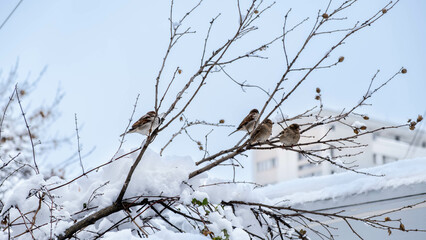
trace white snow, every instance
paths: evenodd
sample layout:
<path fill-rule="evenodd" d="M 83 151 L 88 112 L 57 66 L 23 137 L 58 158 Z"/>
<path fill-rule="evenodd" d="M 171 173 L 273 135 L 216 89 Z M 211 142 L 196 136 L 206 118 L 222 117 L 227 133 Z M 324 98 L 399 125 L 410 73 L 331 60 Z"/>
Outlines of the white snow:
<path fill-rule="evenodd" d="M 181 25 L 181 22 L 173 22 L 172 25 L 174 29 L 175 29 Z"/>
<path fill-rule="evenodd" d="M 268 196 L 275 203 L 282 201 L 280 204 L 290 205 L 307 202 L 348 196 L 386 188 L 395 188 L 400 186 L 426 182 L 426 158 L 417 158 L 419 159 L 402 160 L 384 165 L 360 170 L 366 172 L 377 175 L 386 175 L 383 177 L 378 177 L 359 174 L 352 172 L 345 172 L 333 175 L 305 178 L 292 180 L 280 183 L 255 190 L 256 194 Z"/>
<path fill-rule="evenodd" d="M 49 204 L 39 204 L 39 198 L 43 191 L 65 183 L 65 180 L 55 177 L 45 180 L 42 174 L 37 175 L 25 180 L 20 180 L 11 190 L 7 192 L 2 200 L 5 205 L 1 214 L 5 214 L 9 210 L 10 218 L 22 222 L 21 213 L 30 213 L 31 218 L 40 205 L 35 224 L 42 227 L 33 232 L 35 239 L 45 239 L 50 237 L 50 224 L 51 214 L 60 221 L 53 223 L 53 234 L 60 234 L 74 223 L 75 219 L 81 219 L 103 208 L 111 205 L 118 195 L 127 176 L 129 170 L 137 157 L 138 151 L 113 162 L 63 187 L 48 192 L 54 199 L 57 207 L 50 213 Z M 181 206 L 176 208 L 183 208 L 193 205 L 192 200 L 196 199 L 202 203 L 206 198 L 208 203 L 218 207 L 222 201 L 239 200 L 247 200 L 252 201 L 265 200 L 264 197 L 253 194 L 253 185 L 245 184 L 228 184 L 200 186 L 222 182 L 221 179 L 211 178 L 204 173 L 188 181 L 188 174 L 197 168 L 193 160 L 188 157 L 162 157 L 148 148 L 135 171 L 124 198 L 139 196 L 157 196 L 180 197 Z M 231 240 L 243 239 L 249 239 L 247 234 L 242 230 L 256 221 L 245 208 L 236 209 L 236 215 L 227 207 L 219 207 L 212 212 L 207 213 L 200 207 L 203 215 L 212 223 L 208 225 L 216 236 L 222 236 L 229 235 Z M 178 233 L 161 219 L 154 219 L 150 222 L 161 232 L 150 232 L 149 239 L 208 239 L 190 224 L 181 216 L 168 211 L 163 215 L 187 233 Z M 93 238 L 93 232 L 102 232 L 108 229 L 121 219 L 127 215 L 123 212 L 117 212 L 85 228 L 86 229 L 78 234 L 79 239 Z M 105 234 L 102 239 L 140 239 L 132 223 L 126 223 L 119 228 Z M 14 226 L 11 230 L 17 234 L 27 231 L 24 224 Z M 152 209 L 148 209 L 141 216 L 152 216 L 154 213 Z M 116 157 L 123 155 L 131 150 L 119 152 Z M 50 198 L 45 197 L 44 201 L 48 203 Z"/>
<path fill-rule="evenodd" d="M 151 235 L 147 238 L 145 239 L 152 240 L 206 240 L 210 239 L 200 234 L 186 233 L 176 233 L 166 229 L 162 229 L 161 231 L 155 234 Z M 126 238 L 122 238 L 120 239 L 124 239 Z"/>
<path fill-rule="evenodd" d="M 230 235 L 230 239 L 243 240 L 250 240 L 250 236 L 242 229 L 241 228 L 237 228 L 235 229 L 234 229 Z"/>
<path fill-rule="evenodd" d="M 338 158 L 333 161 L 340 166 L 344 166 L 345 165 L 343 161 L 342 162 L 341 158 Z M 331 159 L 330 156 L 329 159 Z"/>
<path fill-rule="evenodd" d="M 134 240 L 141 239 L 132 235 L 134 234 L 131 233 L 131 229 L 126 229 L 116 232 L 110 232 L 106 233 L 102 239 L 107 240 L 122 240 L 120 239 Z"/>
<path fill-rule="evenodd" d="M 361 170 L 374 174 L 385 174 L 385 177 L 374 177 L 348 172 L 334 175 L 294 180 L 256 189 L 251 184 L 219 184 L 223 180 L 212 177 L 205 173 L 188 180 L 188 176 L 196 167 L 192 159 L 185 157 L 161 157 L 156 153 L 148 149 L 135 171 L 124 198 L 139 196 L 158 196 L 179 197 L 180 203 L 173 206 L 180 211 L 185 211 L 187 206 L 198 207 L 200 217 L 210 222 L 204 225 L 217 237 L 221 236 L 224 240 L 228 235 L 230 240 L 246 240 L 250 239 L 244 229 L 263 236 L 267 230 L 260 226 L 248 206 L 240 206 L 235 208 L 219 205 L 223 201 L 236 201 L 257 202 L 269 204 L 294 204 L 362 193 L 373 190 L 396 187 L 415 183 L 426 182 L 426 158 L 400 161 L 378 167 Z M 29 213 L 29 219 L 33 219 L 34 212 L 38 211 L 35 224 L 40 227 L 33 232 L 35 239 L 49 239 L 51 226 L 53 229 L 53 234 L 61 234 L 69 227 L 74 224 L 74 220 L 80 220 L 98 210 L 111 205 L 116 198 L 131 166 L 137 157 L 137 152 L 122 158 L 63 187 L 48 192 L 58 206 L 50 213 L 49 204 L 39 204 L 39 199 L 44 190 L 52 188 L 66 182 L 56 177 L 45 180 L 41 174 L 20 181 L 6 194 L 2 201 L 5 205 L 1 214 L 9 213 L 12 220 L 22 223 L 21 213 Z M 185 217 L 166 210 L 163 216 L 186 233 L 180 233 L 160 218 L 151 219 L 150 224 L 157 230 L 149 232 L 149 240 L 181 239 L 190 240 L 204 240 L 209 238 L 200 233 L 200 229 L 190 224 Z M 80 239 L 89 239 L 94 237 L 93 232 L 103 232 L 128 215 L 121 211 L 104 218 L 85 228 L 85 230 L 77 234 Z M 139 239 L 136 226 L 131 222 L 127 222 L 104 235 L 102 239 Z M 11 230 L 14 235 L 27 231 L 24 224 L 17 224 Z M 140 215 L 146 217 L 153 217 L 155 213 L 150 207 Z M 52 225 L 48 224 L 52 216 L 59 220 Z M 5 239 L 7 235 L 0 233 L 0 239 Z M 45 195 L 44 200 L 48 203 L 50 198 Z M 287 233 L 288 237 L 294 232 L 290 229 Z M 145 224 L 138 218 L 140 225 Z M 199 203 L 192 203 L 195 198 Z M 127 152 L 122 151 L 118 156 Z M 208 208 L 204 199 L 208 201 Z M 134 210 L 131 214 L 137 214 Z M 23 237 L 31 237 L 27 234 Z"/>
<path fill-rule="evenodd" d="M 364 126 L 366 126 L 366 124 L 358 121 L 355 121 L 351 126 L 359 129 L 360 128 Z"/>
<path fill-rule="evenodd" d="M 35 196 L 30 196 L 33 190 L 39 189 L 45 184 L 42 175 L 38 174 L 30 177 L 29 179 L 22 180 L 16 184 L 12 191 L 7 191 L 2 201 L 4 205 L 2 212 L 0 214 L 1 215 L 11 207 L 14 206 L 20 206 L 27 207 L 36 204 L 37 200 Z"/>
<path fill-rule="evenodd" d="M 215 236 L 219 236 L 221 235 L 223 230 L 225 230 L 229 233 L 230 232 L 232 232 L 232 223 L 228 220 L 224 218 L 223 217 L 222 215 L 217 212 L 213 212 L 208 215 L 209 219 L 212 223 L 213 224 L 209 224 L 208 227 L 215 235 Z"/>
<path fill-rule="evenodd" d="M 293 228 L 292 228 L 286 232 L 286 236 L 289 237 L 290 237 L 295 233 L 295 229 Z"/>

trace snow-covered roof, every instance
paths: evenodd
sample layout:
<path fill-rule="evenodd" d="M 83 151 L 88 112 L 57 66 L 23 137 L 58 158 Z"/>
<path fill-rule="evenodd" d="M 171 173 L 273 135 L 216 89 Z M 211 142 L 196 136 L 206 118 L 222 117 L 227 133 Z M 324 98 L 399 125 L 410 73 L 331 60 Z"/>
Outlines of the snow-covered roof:
<path fill-rule="evenodd" d="M 291 205 L 316 201 L 353 196 L 354 195 L 384 189 L 390 189 L 413 184 L 426 183 L 426 157 L 407 160 L 402 160 L 377 167 L 362 169 L 359 171 L 370 173 L 376 175 L 385 175 L 382 177 L 378 177 L 350 172 L 339 173 L 333 175 L 304 178 L 287 181 L 272 185 L 267 186 L 256 190 L 263 194 L 275 202 L 285 201 L 285 205 Z"/>

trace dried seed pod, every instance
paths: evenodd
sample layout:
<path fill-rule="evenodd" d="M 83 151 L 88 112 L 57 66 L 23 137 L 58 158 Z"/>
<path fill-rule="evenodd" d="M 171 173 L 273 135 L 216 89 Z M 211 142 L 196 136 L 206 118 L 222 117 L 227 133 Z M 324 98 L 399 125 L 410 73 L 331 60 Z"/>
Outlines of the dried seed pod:
<path fill-rule="evenodd" d="M 321 91 L 321 89 L 317 87 L 316 90 L 317 93 L 320 93 Z"/>
<path fill-rule="evenodd" d="M 363 116 L 364 121 L 365 120 L 369 120 L 369 117 L 367 116 Z"/>
<path fill-rule="evenodd" d="M 340 56 L 342 57 L 339 57 L 338 62 L 343 62 L 344 60 L 344 56 Z"/>
<path fill-rule="evenodd" d="M 318 95 L 316 95 L 315 98 L 315 100 L 320 100 L 320 96 Z"/>
<path fill-rule="evenodd" d="M 257 14 L 260 12 L 256 9 L 255 11 L 254 9 L 254 13 Z"/>
<path fill-rule="evenodd" d="M 20 92 L 20 96 L 21 94 L 22 96 L 26 94 L 26 91 L 24 90 L 20 90 L 19 94 Z"/>
<path fill-rule="evenodd" d="M 207 229 L 208 228 L 206 228 L 202 230 L 202 234 L 205 236 L 207 236 L 213 233 Z"/>
<path fill-rule="evenodd" d="M 402 74 L 406 74 L 407 73 L 407 69 L 403 68 L 401 71 Z"/>
<path fill-rule="evenodd" d="M 356 128 L 352 131 L 356 134 L 359 134 L 359 130 L 360 129 Z"/>
<path fill-rule="evenodd" d="M 203 146 L 199 146 L 199 150 L 202 150 L 200 151 L 204 150 Z"/>
<path fill-rule="evenodd" d="M 385 217 L 384 221 L 391 221 L 390 217 Z"/>
<path fill-rule="evenodd" d="M 225 120 L 224 119 L 220 119 L 219 122 L 221 124 L 225 123 Z"/>
<path fill-rule="evenodd" d="M 405 227 L 403 223 L 400 223 L 399 229 L 403 231 L 405 231 Z"/>
<path fill-rule="evenodd" d="M 329 15 L 326 13 L 324 13 L 323 15 L 322 13 L 322 17 L 325 19 L 329 18 Z"/>
<path fill-rule="evenodd" d="M 384 14 L 387 13 L 387 9 L 382 9 L 382 13 Z"/>
<path fill-rule="evenodd" d="M 423 120 L 423 116 L 422 115 L 418 115 L 417 120 L 417 122 L 421 122 Z"/>
<path fill-rule="evenodd" d="M 361 126 L 360 129 L 362 130 L 366 130 L 368 128 L 365 126 Z"/>
<path fill-rule="evenodd" d="M 183 121 L 183 117 L 181 116 L 180 115 L 179 121 Z"/>
<path fill-rule="evenodd" d="M 182 70 L 180 69 L 178 69 L 178 73 L 181 74 L 182 72 Z"/>

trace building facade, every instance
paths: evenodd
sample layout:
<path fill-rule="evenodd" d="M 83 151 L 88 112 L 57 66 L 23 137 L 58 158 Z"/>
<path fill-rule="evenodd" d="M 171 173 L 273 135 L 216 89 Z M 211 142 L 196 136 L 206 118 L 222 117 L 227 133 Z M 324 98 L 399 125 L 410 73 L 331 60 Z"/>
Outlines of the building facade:
<path fill-rule="evenodd" d="M 426 229 L 426 157 L 422 158 L 403 160 L 384 165 L 363 170 L 375 174 L 382 174 L 386 177 L 377 177 L 347 172 L 325 176 L 301 178 L 270 185 L 256 189 L 260 194 L 267 196 L 274 205 L 292 206 L 292 208 L 327 213 L 340 213 L 344 215 L 362 218 L 377 215 L 379 220 L 389 217 L 391 219 L 400 219 L 407 229 Z M 392 230 L 391 235 L 386 229 L 379 229 L 357 221 L 350 221 L 353 228 L 363 239 L 375 239 L 398 240 L 404 239 L 417 240 L 426 240 L 426 232 L 417 231 L 407 232 Z M 358 239 L 343 219 L 323 217 L 315 215 L 312 218 L 333 228 L 332 230 L 335 240 Z M 308 227 L 297 224 L 293 228 L 306 230 L 310 239 L 322 239 L 311 230 L 322 232 L 327 235 L 327 231 L 316 222 L 305 221 Z M 398 227 L 398 223 L 392 225 Z"/>
<path fill-rule="evenodd" d="M 364 168 L 376 166 L 396 161 L 402 159 L 407 159 L 426 156 L 426 134 L 423 132 L 410 131 L 407 126 L 402 128 L 396 128 L 365 135 L 357 137 L 356 141 L 368 146 L 362 148 L 354 149 L 345 149 L 340 151 L 336 149 L 331 149 L 321 153 L 322 156 L 329 156 L 332 160 L 337 156 L 361 152 L 363 153 L 352 157 L 337 160 L 349 165 L 357 165 L 357 168 Z M 254 181 L 260 184 L 270 184 L 297 178 L 327 175 L 343 171 L 343 170 L 327 162 L 316 164 L 310 162 L 303 155 L 296 152 L 282 149 L 274 149 L 272 150 L 262 150 L 254 151 L 252 159 L 253 163 L 253 171 Z M 309 142 L 322 137 L 332 128 L 324 139 L 338 138 L 355 134 L 351 128 L 342 124 L 333 124 L 335 125 L 319 126 L 304 133 L 301 138 L 300 142 Z M 365 120 L 361 117 L 355 116 L 350 116 L 345 119 L 346 124 L 351 125 L 357 122 L 367 125 L 367 130 L 377 129 L 384 126 L 390 126 L 391 124 L 379 121 L 373 119 Z M 339 113 L 328 110 L 324 110 L 321 115 L 325 117 L 338 115 Z M 273 132 L 274 137 L 283 129 L 275 124 Z M 290 123 L 305 123 L 317 120 L 313 117 L 299 122 L 295 121 Z"/>

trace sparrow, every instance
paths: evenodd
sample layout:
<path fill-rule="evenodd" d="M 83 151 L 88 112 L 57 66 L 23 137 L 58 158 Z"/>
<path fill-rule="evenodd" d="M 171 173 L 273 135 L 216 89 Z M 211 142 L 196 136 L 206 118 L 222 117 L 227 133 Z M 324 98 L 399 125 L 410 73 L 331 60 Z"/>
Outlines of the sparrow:
<path fill-rule="evenodd" d="M 291 124 L 290 126 L 281 131 L 279 139 L 282 144 L 283 142 L 283 146 L 291 146 L 297 144 L 300 139 L 300 131 L 299 133 L 300 128 L 298 124 Z"/>
<path fill-rule="evenodd" d="M 269 138 L 272 133 L 272 129 L 273 123 L 270 119 L 266 119 L 263 123 L 260 124 L 253 134 L 251 140 L 250 138 L 250 143 L 252 144 L 258 142 L 263 142 L 269 139 Z"/>
<path fill-rule="evenodd" d="M 149 111 L 137 121 L 132 125 L 131 129 L 130 129 L 125 133 L 121 134 L 120 137 L 121 137 L 126 134 L 131 133 L 139 133 L 143 135 L 148 135 L 159 126 L 159 124 L 160 120 L 158 116 L 156 117 L 155 118 L 156 113 L 153 111 Z"/>
<path fill-rule="evenodd" d="M 229 136 L 238 131 L 246 131 L 250 133 L 252 131 L 253 131 L 254 126 L 259 117 L 259 111 L 256 109 L 252 109 L 248 115 L 244 118 L 235 131 L 234 131 L 227 136 Z"/>

